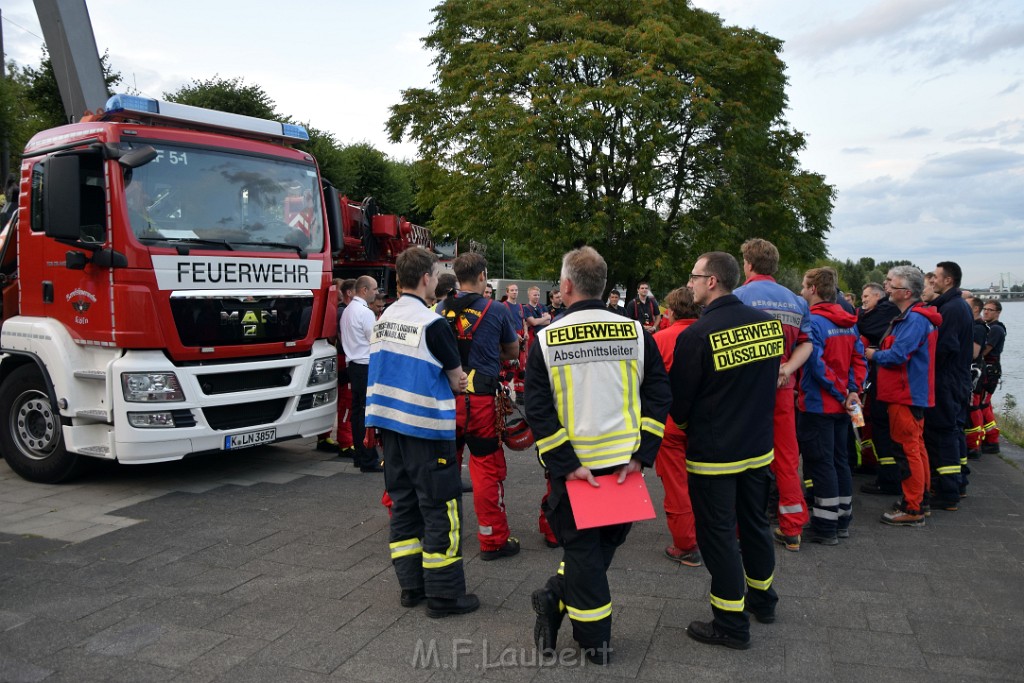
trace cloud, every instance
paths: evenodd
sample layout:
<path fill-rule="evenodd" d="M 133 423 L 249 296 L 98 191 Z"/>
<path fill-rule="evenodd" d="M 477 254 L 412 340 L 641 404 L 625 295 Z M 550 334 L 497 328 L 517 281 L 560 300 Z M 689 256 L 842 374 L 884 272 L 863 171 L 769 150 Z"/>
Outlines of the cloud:
<path fill-rule="evenodd" d="M 830 252 L 838 258 L 908 259 L 921 266 L 928 266 L 945 259 L 953 258 L 964 267 L 968 284 L 984 283 L 1001 272 L 1017 269 L 1024 256 L 1024 242 L 1020 241 L 1021 219 L 1024 214 L 1024 193 L 1019 192 L 1024 176 L 1024 155 L 1002 149 L 976 148 L 925 160 L 907 179 L 882 176 L 839 190 L 829 241 Z"/>
<path fill-rule="evenodd" d="M 1012 119 L 999 122 L 987 127 L 961 130 L 947 136 L 946 140 L 952 142 L 967 142 L 975 144 L 994 144 L 1009 145 L 1024 142 L 1024 119 Z"/>
<path fill-rule="evenodd" d="M 923 127 L 914 127 L 892 136 L 895 139 L 909 139 L 927 136 L 932 132 L 931 129 Z"/>
<path fill-rule="evenodd" d="M 1023 81 L 1017 80 L 1011 84 L 1001 91 L 997 93 L 997 96 L 1002 96 L 1011 94 L 1016 91 Z"/>
<path fill-rule="evenodd" d="M 855 154 L 866 155 L 871 153 L 871 148 L 862 146 L 860 147 L 854 147 L 842 148 L 841 152 L 844 154 Z"/>
<path fill-rule="evenodd" d="M 1005 2 L 982 4 L 950 0 L 903 0 L 897 3 L 883 0 L 844 20 L 828 22 L 791 40 L 786 47 L 796 54 L 816 60 L 842 53 L 852 54 L 864 59 L 863 49 L 869 48 L 878 54 L 889 57 L 917 56 L 921 63 L 932 67 L 953 62 L 973 63 L 990 61 L 995 57 L 1024 48 L 1024 22 L 1020 18 L 1019 4 Z M 886 61 L 893 70 L 905 70 L 909 65 L 906 59 L 890 59 Z"/>

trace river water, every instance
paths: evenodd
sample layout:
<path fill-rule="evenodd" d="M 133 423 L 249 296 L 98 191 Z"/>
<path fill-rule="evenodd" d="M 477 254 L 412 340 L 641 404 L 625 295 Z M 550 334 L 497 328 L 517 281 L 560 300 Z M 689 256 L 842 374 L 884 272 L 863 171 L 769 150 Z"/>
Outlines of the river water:
<path fill-rule="evenodd" d="M 1004 302 L 1000 320 L 1007 327 L 1007 336 L 1001 360 L 1002 370 L 1002 382 L 995 394 L 993 403 L 997 410 L 1003 405 L 1003 398 L 1009 393 L 1016 398 L 1018 405 L 1024 406 L 1024 302 L 1018 301 Z"/>

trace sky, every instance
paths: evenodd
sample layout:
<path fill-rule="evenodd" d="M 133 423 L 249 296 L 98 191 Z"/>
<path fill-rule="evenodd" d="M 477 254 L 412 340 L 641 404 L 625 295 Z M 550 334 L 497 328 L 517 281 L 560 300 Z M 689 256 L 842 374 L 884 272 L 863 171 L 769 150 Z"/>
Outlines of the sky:
<path fill-rule="evenodd" d="M 822 174 L 838 193 L 826 246 L 834 259 L 909 260 L 928 271 L 939 261 L 952 260 L 963 266 L 965 287 L 1024 283 L 1024 1 L 1008 0 L 694 0 L 694 6 L 719 14 L 725 24 L 756 29 L 785 41 L 782 57 L 787 66 L 788 122 L 808 138 L 800 159 L 803 169 Z M 405 88 L 431 87 L 435 69 L 420 40 L 431 30 L 433 0 L 242 2 L 87 0 L 99 52 L 109 51 L 112 67 L 142 94 L 158 98 L 196 79 L 240 77 L 265 89 L 281 112 L 333 134 L 342 145 L 366 141 L 396 159 L 415 159 L 413 143 L 390 144 L 383 125 Z M 23 65 L 38 65 L 43 40 L 32 0 L 5 0 L 2 8 L 5 57 Z"/>

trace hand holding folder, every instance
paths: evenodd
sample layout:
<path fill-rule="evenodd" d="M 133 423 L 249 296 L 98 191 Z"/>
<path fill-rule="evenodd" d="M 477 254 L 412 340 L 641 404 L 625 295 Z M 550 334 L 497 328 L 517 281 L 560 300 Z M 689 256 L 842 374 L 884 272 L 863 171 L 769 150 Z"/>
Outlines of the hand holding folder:
<path fill-rule="evenodd" d="M 656 518 L 653 504 L 642 473 L 633 471 L 627 475 L 623 483 L 618 483 L 618 474 L 611 474 L 594 477 L 600 486 L 595 487 L 584 479 L 566 480 L 566 486 L 578 530 Z"/>

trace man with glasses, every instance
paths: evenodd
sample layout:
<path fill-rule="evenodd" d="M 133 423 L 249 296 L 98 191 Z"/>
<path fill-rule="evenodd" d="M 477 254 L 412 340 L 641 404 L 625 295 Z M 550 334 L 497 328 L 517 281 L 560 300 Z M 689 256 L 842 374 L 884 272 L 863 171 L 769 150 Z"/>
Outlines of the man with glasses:
<path fill-rule="evenodd" d="M 981 445 L 981 453 L 996 454 L 1000 452 L 999 441 L 999 431 L 991 405 L 992 395 L 998 387 L 1001 376 L 1000 357 L 1003 351 L 1006 335 L 1006 328 L 999 320 L 1002 307 L 998 300 L 986 301 L 982 310 L 982 316 L 988 327 L 988 333 L 982 353 L 985 363 L 985 373 L 981 380 L 981 384 L 984 394 L 979 401 L 981 422 L 985 435 L 984 441 Z"/>
<path fill-rule="evenodd" d="M 769 241 L 755 238 L 746 241 L 741 247 L 746 282 L 734 292 L 743 303 L 769 314 L 782 324 L 786 343 L 779 371 L 774 418 L 774 459 L 771 466 L 778 491 L 778 515 L 779 527 L 774 530 L 774 539 L 789 551 L 799 551 L 803 527 L 809 520 L 799 469 L 799 448 L 796 435 L 795 382 L 793 378 L 811 355 L 812 346 L 809 340 L 809 306 L 803 299 L 775 281 L 773 277 L 779 266 L 779 250 Z"/>
<path fill-rule="evenodd" d="M 699 548 L 711 577 L 710 599 L 713 617 L 711 622 L 693 621 L 687 628 L 688 636 L 702 643 L 744 650 L 750 647 L 749 611 L 760 623 L 774 622 L 778 597 L 772 587 L 775 555 L 767 513 L 770 479 L 769 466 L 773 459 L 773 422 L 780 362 L 785 349 L 783 326 L 774 316 L 745 305 L 732 292 L 741 272 L 734 256 L 720 251 L 703 254 L 695 264 L 688 284 L 696 304 L 704 306 L 702 317 L 680 333 L 676 343 L 670 377 L 673 395 L 672 418 L 687 434 L 687 472 Z"/>
<path fill-rule="evenodd" d="M 957 511 L 960 495 L 966 488 L 967 449 L 964 428 L 968 417 L 966 408 L 971 396 L 971 366 L 973 354 L 973 317 L 959 287 L 962 277 L 962 270 L 956 262 L 938 262 L 930 278 L 934 299 L 929 303 L 942 315 L 938 332 L 935 365 L 935 405 L 925 411 L 924 435 L 933 477 L 932 482 L 933 495 L 930 504 L 932 510 Z"/>
<path fill-rule="evenodd" d="M 887 403 L 894 456 L 901 473 L 903 496 L 891 510 L 883 513 L 880 521 L 886 524 L 900 526 L 923 526 L 925 522 L 923 503 L 925 489 L 928 483 L 928 458 L 923 436 L 924 410 L 934 404 L 935 351 L 941 315 L 932 307 L 926 307 L 920 300 L 924 285 L 924 273 L 912 266 L 897 266 L 889 271 L 886 288 L 891 300 L 902 312 L 892 322 L 888 331 L 878 347 L 870 346 L 865 351 L 868 360 L 877 363 L 878 400 Z"/>

